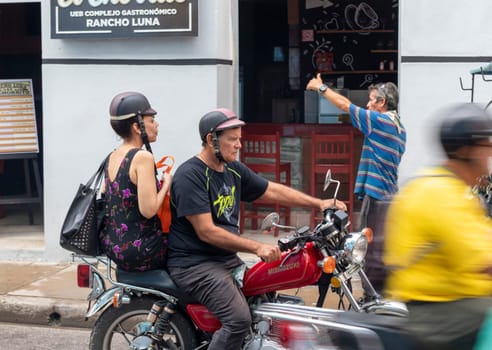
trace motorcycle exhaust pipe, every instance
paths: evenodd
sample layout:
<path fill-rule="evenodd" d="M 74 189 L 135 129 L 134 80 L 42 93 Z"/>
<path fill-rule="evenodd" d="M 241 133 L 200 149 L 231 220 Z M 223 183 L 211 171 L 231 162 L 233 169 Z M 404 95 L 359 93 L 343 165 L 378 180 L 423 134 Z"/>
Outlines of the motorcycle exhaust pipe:
<path fill-rule="evenodd" d="M 272 321 L 280 321 L 291 322 L 316 328 L 320 334 L 322 332 L 329 336 L 330 331 L 336 331 L 350 334 L 355 340 L 357 344 L 357 348 L 363 348 L 369 350 L 379 350 L 384 348 L 377 334 L 371 329 L 345 324 L 335 321 L 334 314 L 343 311 L 331 310 L 316 311 L 314 307 L 301 307 L 295 306 L 292 311 L 284 312 L 289 307 L 285 306 L 283 310 L 274 311 L 275 307 L 268 302 L 259 306 L 254 312 L 254 316 Z M 313 316 L 317 314 L 319 317 Z"/>

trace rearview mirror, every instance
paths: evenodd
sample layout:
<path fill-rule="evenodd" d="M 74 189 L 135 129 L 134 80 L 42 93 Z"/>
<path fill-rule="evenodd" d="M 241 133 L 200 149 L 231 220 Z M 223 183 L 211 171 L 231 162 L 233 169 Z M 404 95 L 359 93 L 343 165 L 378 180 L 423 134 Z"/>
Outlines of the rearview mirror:
<path fill-rule="evenodd" d="M 323 190 L 323 191 L 327 191 L 326 190 L 331 182 L 332 182 L 331 174 L 331 170 L 329 168 L 326 174 L 325 179 Z"/>
<path fill-rule="evenodd" d="M 328 169 L 325 176 L 325 181 L 323 189 L 323 191 L 326 191 L 330 184 L 331 183 L 336 183 L 337 185 L 336 189 L 335 190 L 334 196 L 333 198 L 336 203 L 337 196 L 339 189 L 340 185 L 340 181 L 332 179 L 331 174 L 331 169 Z"/>
<path fill-rule="evenodd" d="M 261 226 L 261 230 L 264 231 L 269 231 L 271 230 L 273 226 L 278 225 L 278 224 L 280 221 L 280 217 L 278 213 L 274 212 L 273 212 L 269 214 L 263 219 Z"/>

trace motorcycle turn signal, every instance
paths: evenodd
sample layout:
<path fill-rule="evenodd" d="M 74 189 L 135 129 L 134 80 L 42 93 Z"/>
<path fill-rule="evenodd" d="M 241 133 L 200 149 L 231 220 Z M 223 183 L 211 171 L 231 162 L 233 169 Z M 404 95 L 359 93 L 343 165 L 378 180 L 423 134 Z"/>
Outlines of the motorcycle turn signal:
<path fill-rule="evenodd" d="M 327 256 L 329 257 L 326 257 L 321 261 L 318 262 L 318 264 L 322 269 L 324 273 L 329 274 L 333 273 L 336 267 L 336 258 L 332 256 Z"/>
<path fill-rule="evenodd" d="M 129 304 L 130 302 L 130 297 L 126 294 L 125 294 L 123 290 L 119 290 L 115 292 L 112 299 L 112 304 L 114 308 L 118 308 L 121 304 Z"/>
<path fill-rule="evenodd" d="M 121 293 L 122 292 L 118 291 L 114 293 L 112 301 L 112 304 L 114 308 L 118 308 L 121 303 Z"/>
<path fill-rule="evenodd" d="M 368 244 L 369 243 L 371 243 L 373 239 L 373 230 L 371 228 L 367 227 L 363 228 L 360 232 L 366 236 Z"/>

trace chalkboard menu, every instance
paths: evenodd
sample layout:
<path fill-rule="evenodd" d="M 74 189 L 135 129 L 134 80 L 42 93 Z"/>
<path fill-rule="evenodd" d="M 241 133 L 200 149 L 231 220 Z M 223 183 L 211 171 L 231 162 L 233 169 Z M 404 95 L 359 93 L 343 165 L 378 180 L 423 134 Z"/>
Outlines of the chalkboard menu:
<path fill-rule="evenodd" d="M 27 153 L 39 153 L 37 130 L 32 85 L 32 80 L 27 79 L 25 80 L 0 80 L 0 154 Z"/>
<path fill-rule="evenodd" d="M 350 0 L 327 1 L 313 0 L 302 0 L 301 5 L 301 69 L 305 84 L 316 73 L 322 73 L 323 79 L 340 88 L 359 89 L 364 89 L 373 82 L 380 81 L 391 81 L 396 82 L 396 74 L 398 54 L 397 32 L 398 24 L 398 0 L 368 0 L 364 1 Z"/>

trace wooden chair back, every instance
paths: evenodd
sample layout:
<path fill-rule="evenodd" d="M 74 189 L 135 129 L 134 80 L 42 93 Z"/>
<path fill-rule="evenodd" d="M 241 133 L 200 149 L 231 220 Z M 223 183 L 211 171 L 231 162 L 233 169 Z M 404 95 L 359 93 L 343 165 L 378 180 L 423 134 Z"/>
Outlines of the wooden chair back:
<path fill-rule="evenodd" d="M 271 181 L 281 183 L 290 187 L 291 179 L 291 170 L 290 163 L 281 161 L 280 146 L 280 135 L 278 132 L 274 134 L 244 134 L 241 140 L 242 146 L 240 154 L 241 161 L 252 170 Z M 240 224 L 240 230 L 242 234 L 244 229 L 245 219 L 251 219 L 252 225 L 252 229 L 256 229 L 258 225 L 257 221 L 263 218 L 264 214 L 260 212 L 266 208 L 271 208 L 280 214 L 284 218 L 287 225 L 290 223 L 290 208 L 281 206 L 277 203 L 267 203 L 257 200 L 251 205 L 252 209 L 247 209 L 245 203 L 241 203 Z"/>
<path fill-rule="evenodd" d="M 353 193 L 355 183 L 354 154 L 353 146 L 354 142 L 354 135 L 352 130 L 348 134 L 332 135 L 323 135 L 312 132 L 311 143 L 311 195 L 322 198 L 330 198 L 334 192 L 334 185 L 331 185 L 327 193 L 322 192 L 326 172 L 330 169 L 333 178 L 342 182 L 337 199 L 345 201 L 351 218 L 353 217 L 354 196 Z M 320 215 L 319 211 L 311 210 L 311 227 L 315 224 Z"/>

